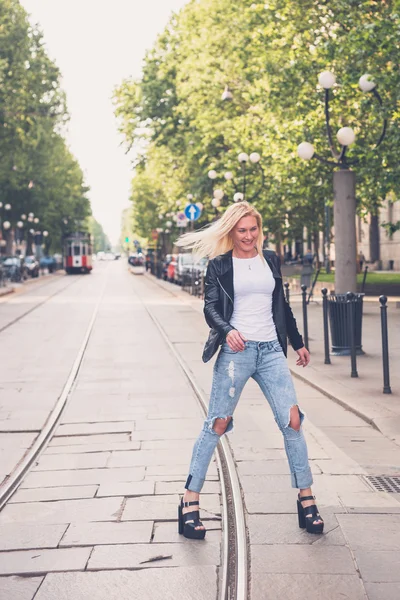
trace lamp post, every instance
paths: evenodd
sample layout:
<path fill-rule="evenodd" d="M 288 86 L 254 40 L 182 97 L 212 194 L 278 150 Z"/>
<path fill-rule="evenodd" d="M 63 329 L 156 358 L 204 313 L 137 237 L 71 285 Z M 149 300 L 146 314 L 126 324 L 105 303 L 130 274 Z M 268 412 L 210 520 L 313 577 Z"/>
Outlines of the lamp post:
<path fill-rule="evenodd" d="M 265 182 L 265 174 L 261 164 L 261 157 L 259 153 L 253 152 L 249 155 L 244 152 L 239 152 L 238 159 L 241 168 L 242 178 L 241 185 L 238 185 L 232 172 L 228 171 L 224 173 L 224 177 L 227 182 L 231 182 L 235 191 L 233 198 L 234 202 L 246 200 L 250 202 L 256 199 L 263 189 Z M 247 164 L 250 163 L 257 166 L 261 179 L 260 185 L 254 194 L 247 198 L 248 178 L 249 169 Z M 218 208 L 221 204 L 226 193 L 221 189 L 214 190 L 214 182 L 218 175 L 217 171 L 213 170 L 208 171 L 208 176 L 212 182 L 212 191 L 213 197 L 212 204 L 215 208 L 216 216 L 218 213 Z"/>
<path fill-rule="evenodd" d="M 338 169 L 333 172 L 335 243 L 335 294 L 344 294 L 349 291 L 356 292 L 356 275 L 357 271 L 356 250 L 356 222 L 355 174 L 351 167 L 360 161 L 356 159 L 348 159 L 346 153 L 349 146 L 354 143 L 356 139 L 355 133 L 351 127 L 342 127 L 337 133 L 337 139 L 340 145 L 340 150 L 336 149 L 331 128 L 329 108 L 330 90 L 336 82 L 335 74 L 325 71 L 318 76 L 319 85 L 325 90 L 325 120 L 328 143 L 332 156 L 329 160 L 315 153 L 313 144 L 303 141 L 298 147 L 298 155 L 304 160 L 315 158 L 321 162 Z M 367 73 L 360 78 L 359 85 L 363 92 L 371 92 L 382 107 L 382 100 L 376 88 L 375 83 Z M 388 121 L 384 119 L 382 131 L 378 140 L 374 147 L 377 148 L 382 142 L 385 136 Z M 326 229 L 331 226 L 326 221 Z"/>
<path fill-rule="evenodd" d="M 6 218 L 3 222 L 3 228 L 5 232 L 5 236 L 4 237 L 6 242 L 5 249 L 6 255 L 12 255 L 13 240 L 11 220 L 11 214 L 12 206 L 10 203 L 6 203 L 3 208 L 4 208 Z"/>

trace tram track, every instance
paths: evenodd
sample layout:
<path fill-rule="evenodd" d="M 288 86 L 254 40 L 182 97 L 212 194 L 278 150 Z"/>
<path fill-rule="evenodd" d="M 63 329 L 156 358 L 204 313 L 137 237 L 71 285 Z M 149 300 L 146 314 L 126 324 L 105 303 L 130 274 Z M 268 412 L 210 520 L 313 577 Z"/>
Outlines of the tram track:
<path fill-rule="evenodd" d="M 222 437 L 216 453 L 217 464 L 220 479 L 223 509 L 222 548 L 222 561 L 218 589 L 218 600 L 248 600 L 248 566 L 249 556 L 245 515 L 241 489 L 235 464 L 228 440 Z M 50 442 L 64 412 L 83 361 L 106 288 L 107 275 L 74 362 L 60 396 L 47 419 L 41 431 L 22 459 L 0 488 L 0 512 L 6 505 L 9 500 L 17 490 L 32 466 Z M 137 289 L 133 290 L 155 326 L 187 379 L 204 414 L 207 415 L 207 399 L 187 365 L 169 338 L 154 312 L 144 301 Z M 21 318 L 33 310 L 31 309 L 17 319 Z M 58 290 L 49 299 L 62 291 Z"/>
<path fill-rule="evenodd" d="M 4 508 L 11 497 L 18 489 L 22 481 L 33 464 L 44 450 L 51 439 L 67 404 L 69 396 L 79 372 L 89 341 L 103 296 L 106 288 L 107 280 L 107 276 L 97 301 L 80 347 L 66 382 L 60 395 L 55 405 L 49 415 L 41 431 L 14 470 L 0 487 L 0 511 Z M 48 300 L 73 285 L 78 279 L 78 278 L 50 296 L 44 301 L 39 304 L 42 305 Z M 31 309 L 8 325 L 9 326 L 39 306 L 37 305 Z"/>
<path fill-rule="evenodd" d="M 26 316 L 30 314 L 53 298 L 60 293 L 64 291 L 78 281 L 78 277 L 73 280 L 68 282 L 65 286 L 57 290 L 52 294 L 48 296 L 43 300 L 39 302 L 29 309 L 17 317 L 13 319 L 6 324 L 0 327 L 0 333 L 4 331 L 10 327 L 18 322 Z M 55 281 L 53 280 L 46 282 L 41 285 L 34 288 L 35 290 L 40 289 L 49 285 Z M 5 303 L 13 299 L 8 297 Z"/>
<path fill-rule="evenodd" d="M 248 568 L 249 562 L 249 551 L 244 506 L 239 479 L 231 449 L 227 439 L 224 435 L 218 444 L 216 456 L 220 479 L 225 523 L 222 531 L 223 535 L 222 548 L 222 574 L 219 587 L 218 600 L 248 600 L 249 594 L 249 572 Z M 154 313 L 139 297 L 146 311 L 157 328 L 188 381 L 194 392 L 205 418 L 208 411 L 208 404 L 205 395 L 193 376 L 189 368 L 178 352 Z"/>

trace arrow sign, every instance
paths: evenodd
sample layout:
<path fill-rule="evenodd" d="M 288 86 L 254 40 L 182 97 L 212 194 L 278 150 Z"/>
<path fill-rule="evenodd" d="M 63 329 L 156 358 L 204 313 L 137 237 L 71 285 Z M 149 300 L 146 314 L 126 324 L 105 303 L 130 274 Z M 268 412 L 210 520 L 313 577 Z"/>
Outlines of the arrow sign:
<path fill-rule="evenodd" d="M 201 211 L 199 207 L 195 204 L 188 204 L 185 208 L 184 212 L 185 212 L 186 217 L 191 221 L 195 221 L 196 220 L 200 217 L 201 213 Z"/>

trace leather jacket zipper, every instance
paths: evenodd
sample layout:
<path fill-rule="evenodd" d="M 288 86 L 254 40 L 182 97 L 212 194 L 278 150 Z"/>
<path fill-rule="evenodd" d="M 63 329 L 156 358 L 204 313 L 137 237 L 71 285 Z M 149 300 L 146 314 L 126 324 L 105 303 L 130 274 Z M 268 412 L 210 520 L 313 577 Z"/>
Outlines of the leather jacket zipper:
<path fill-rule="evenodd" d="M 230 300 L 232 303 L 233 306 L 233 301 L 229 294 L 226 291 L 222 285 L 218 277 L 217 276 L 217 280 L 221 288 Z"/>

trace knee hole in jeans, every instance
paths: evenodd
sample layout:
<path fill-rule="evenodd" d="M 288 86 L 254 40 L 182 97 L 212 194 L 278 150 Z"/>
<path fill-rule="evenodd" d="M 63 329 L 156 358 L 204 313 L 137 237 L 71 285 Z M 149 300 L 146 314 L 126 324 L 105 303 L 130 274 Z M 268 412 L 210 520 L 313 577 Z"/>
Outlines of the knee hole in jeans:
<path fill-rule="evenodd" d="M 296 405 L 295 405 L 291 407 L 289 415 L 289 421 L 288 426 L 292 428 L 292 429 L 296 431 L 300 431 L 301 425 L 301 417 L 299 409 L 300 408 Z"/>
<path fill-rule="evenodd" d="M 213 425 L 213 429 L 217 435 L 221 436 L 225 433 L 227 428 L 229 424 L 232 419 L 232 417 L 228 417 L 224 418 L 216 418 L 214 421 Z"/>

